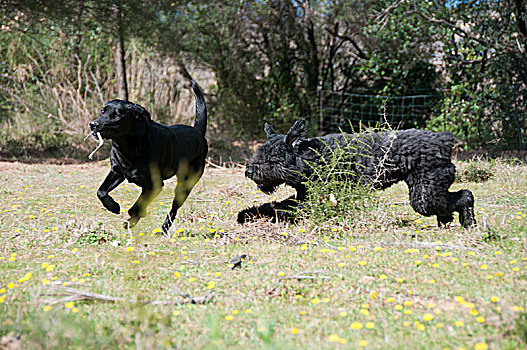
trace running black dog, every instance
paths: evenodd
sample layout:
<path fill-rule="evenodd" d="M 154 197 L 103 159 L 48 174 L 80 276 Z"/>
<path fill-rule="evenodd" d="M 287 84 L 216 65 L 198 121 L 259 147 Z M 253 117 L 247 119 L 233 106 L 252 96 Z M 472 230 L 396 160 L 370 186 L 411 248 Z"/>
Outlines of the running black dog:
<path fill-rule="evenodd" d="M 403 180 L 408 186 L 411 207 L 417 212 L 425 216 L 436 216 L 440 227 L 454 221 L 453 212 L 459 212 L 459 221 L 464 228 L 475 225 L 474 211 L 474 198 L 470 190 L 448 191 L 455 179 L 455 166 L 450 160 L 455 137 L 449 132 L 436 132 L 414 129 L 391 132 L 367 132 L 356 134 L 334 134 L 312 138 L 306 138 L 305 119 L 298 119 L 286 135 L 277 134 L 267 123 L 265 129 L 268 139 L 256 152 L 247 165 L 246 176 L 254 181 L 264 193 L 272 193 L 280 184 L 286 184 L 296 189 L 296 205 L 293 197 L 281 202 L 267 203 L 259 207 L 251 207 L 239 213 L 237 220 L 241 223 L 261 217 L 284 219 L 290 216 L 289 212 L 300 202 L 306 200 L 307 189 L 305 183 L 317 167 L 324 167 L 336 150 L 343 150 L 346 156 L 340 161 L 337 171 L 344 173 L 349 180 L 376 189 L 384 189 Z"/>
<path fill-rule="evenodd" d="M 163 181 L 177 175 L 178 180 L 171 209 L 162 226 L 162 230 L 166 234 L 171 226 L 179 208 L 181 207 L 194 186 L 203 174 L 208 148 L 206 137 L 207 112 L 205 100 L 199 86 L 192 80 L 191 83 L 196 102 L 196 113 L 194 127 L 186 125 L 165 126 L 152 121 L 148 111 L 138 104 L 120 100 L 113 100 L 106 103 L 101 112 L 101 117 L 89 124 L 93 135 L 100 133 L 101 138 L 113 140 L 110 154 L 111 170 L 97 192 L 98 197 L 106 209 L 116 214 L 120 214 L 120 205 L 108 194 L 126 179 L 142 188 L 141 195 L 128 211 L 130 217 L 125 227 L 134 227 L 140 219 L 146 215 L 146 208 L 162 189 Z"/>

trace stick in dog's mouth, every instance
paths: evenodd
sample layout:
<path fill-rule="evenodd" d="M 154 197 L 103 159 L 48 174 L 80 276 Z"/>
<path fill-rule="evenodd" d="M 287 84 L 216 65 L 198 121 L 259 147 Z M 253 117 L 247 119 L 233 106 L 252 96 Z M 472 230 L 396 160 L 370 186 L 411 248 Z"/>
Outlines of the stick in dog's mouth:
<path fill-rule="evenodd" d="M 103 146 L 104 142 L 104 141 L 100 133 L 98 132 L 96 133 L 91 133 L 87 135 L 84 139 L 85 142 L 90 136 L 93 136 L 95 138 L 96 135 L 98 142 L 98 144 L 94 150 L 89 154 L 88 158 L 91 160 L 94 154 Z"/>

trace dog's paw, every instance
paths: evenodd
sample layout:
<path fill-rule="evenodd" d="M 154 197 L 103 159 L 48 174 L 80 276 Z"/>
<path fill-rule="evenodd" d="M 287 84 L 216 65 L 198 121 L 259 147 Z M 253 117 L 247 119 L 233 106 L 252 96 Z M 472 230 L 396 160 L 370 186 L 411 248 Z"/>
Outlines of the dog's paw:
<path fill-rule="evenodd" d="M 258 216 L 257 210 L 256 207 L 252 207 L 243 210 L 238 213 L 237 220 L 238 223 L 243 224 L 247 222 L 256 220 Z"/>
<path fill-rule="evenodd" d="M 171 226 L 172 226 L 172 221 L 167 215 L 167 217 L 162 225 L 161 230 L 162 228 L 162 233 L 166 236 L 167 236 Z"/>
<path fill-rule="evenodd" d="M 136 226 L 136 225 L 140 219 L 139 217 L 131 217 L 126 221 L 124 222 L 123 227 L 126 229 L 132 228 Z"/>

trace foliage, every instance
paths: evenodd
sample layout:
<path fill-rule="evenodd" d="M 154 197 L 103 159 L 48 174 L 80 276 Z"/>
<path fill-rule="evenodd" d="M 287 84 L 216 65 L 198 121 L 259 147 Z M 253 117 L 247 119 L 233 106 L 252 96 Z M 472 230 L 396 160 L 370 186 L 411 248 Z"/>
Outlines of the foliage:
<path fill-rule="evenodd" d="M 211 109 L 220 133 L 246 138 L 261 137 L 262 119 L 284 128 L 299 116 L 316 117 L 328 102 L 322 90 L 397 96 L 420 94 L 439 94 L 442 98 L 432 116 L 423 115 L 416 126 L 453 131 L 466 148 L 510 149 L 519 147 L 518 133 L 527 134 L 525 122 L 527 79 L 526 45 L 527 39 L 525 0 L 442 1 L 300 1 L 276 0 L 264 2 L 224 0 L 219 2 L 199 1 L 161 1 L 154 3 L 134 0 L 116 1 L 50 1 L 42 2 L 1 0 L 3 30 L 0 36 L 2 56 L 8 58 L 1 61 L 0 122 L 28 116 L 37 125 L 49 115 L 56 119 L 60 132 L 80 133 L 85 130 L 86 119 L 95 112 L 100 101 L 115 96 L 117 90 L 113 45 L 116 35 L 124 38 L 127 50 L 134 46 L 139 49 L 153 74 L 156 65 L 166 65 L 166 60 L 149 60 L 154 55 L 175 60 L 183 66 L 204 67 L 214 73 L 216 85 L 211 92 Z M 167 100 L 152 99 L 154 86 L 148 89 L 131 86 L 134 100 L 145 102 L 166 116 L 161 107 Z M 129 53 L 126 63 L 133 66 L 137 57 Z M 72 126 L 70 122 L 80 114 L 80 123 Z M 326 132 L 325 122 L 321 121 L 318 132 Z M 123 14 L 118 21 L 115 13 Z"/>
<path fill-rule="evenodd" d="M 495 173 L 493 169 L 494 165 L 493 163 L 484 162 L 480 160 L 471 162 L 467 167 L 456 173 L 456 180 L 460 182 L 471 182 L 478 183 L 487 181 L 495 176 Z"/>
<path fill-rule="evenodd" d="M 347 147 L 338 147 L 322 160 L 322 164 L 309 164 L 313 174 L 306 178 L 305 185 L 307 189 L 306 201 L 301 204 L 297 214 L 317 226 L 338 225 L 343 222 L 349 225 L 361 224 L 362 219 L 370 213 L 377 199 L 371 187 L 357 182 L 356 165 L 349 158 L 350 151 L 354 153 L 359 150 L 351 150 Z"/>

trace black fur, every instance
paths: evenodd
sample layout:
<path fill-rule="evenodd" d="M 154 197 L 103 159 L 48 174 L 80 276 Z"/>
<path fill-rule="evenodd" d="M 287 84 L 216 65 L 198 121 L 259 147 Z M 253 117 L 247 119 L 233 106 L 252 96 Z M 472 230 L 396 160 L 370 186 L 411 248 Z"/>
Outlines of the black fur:
<path fill-rule="evenodd" d="M 142 188 L 141 194 L 134 205 L 128 210 L 130 217 L 126 226 L 134 227 L 141 217 L 146 216 L 146 209 L 149 204 L 159 193 L 163 185 L 163 181 L 177 175 L 178 180 L 171 209 L 162 226 L 163 232 L 167 233 L 178 211 L 203 173 L 208 149 L 207 141 L 205 137 L 207 118 L 206 102 L 200 89 L 195 82 L 191 81 L 192 87 L 196 101 L 196 114 L 194 126 L 182 125 L 166 126 L 152 121 L 148 112 L 140 105 L 120 100 L 113 100 L 106 103 L 101 112 L 101 117 L 89 124 L 93 134 L 99 132 L 103 138 L 112 140 L 112 147 L 110 152 L 111 170 L 97 192 L 98 197 L 106 209 L 116 214 L 120 213 L 119 204 L 108 194 L 126 179 Z"/>
<path fill-rule="evenodd" d="M 409 188 L 411 206 L 417 212 L 425 216 L 436 215 L 440 226 L 453 221 L 453 212 L 459 212 L 461 226 L 468 227 L 475 223 L 473 211 L 474 201 L 472 193 L 467 190 L 452 192 L 447 191 L 455 179 L 455 167 L 451 160 L 451 154 L 454 143 L 454 136 L 448 132 L 435 132 L 415 129 L 392 132 L 368 132 L 357 134 L 334 134 L 313 138 L 306 138 L 305 119 L 300 119 L 294 124 L 286 135 L 276 134 L 270 125 L 266 124 L 264 129 L 268 138 L 267 142 L 260 146 L 247 165 L 246 176 L 254 181 L 263 192 L 271 194 L 280 184 L 286 184 L 296 189 L 296 201 L 305 200 L 307 190 L 303 182 L 312 174 L 313 164 L 321 167 L 335 149 L 344 149 L 347 155 L 341 165 L 349 178 L 363 185 L 370 185 L 376 189 L 383 189 L 404 180 Z M 273 211 L 274 208 L 290 208 L 291 204 L 288 198 L 285 203 L 275 203 L 247 209 L 239 214 L 238 221 L 242 223 L 253 217 L 271 217 L 280 219 L 283 215 Z"/>

